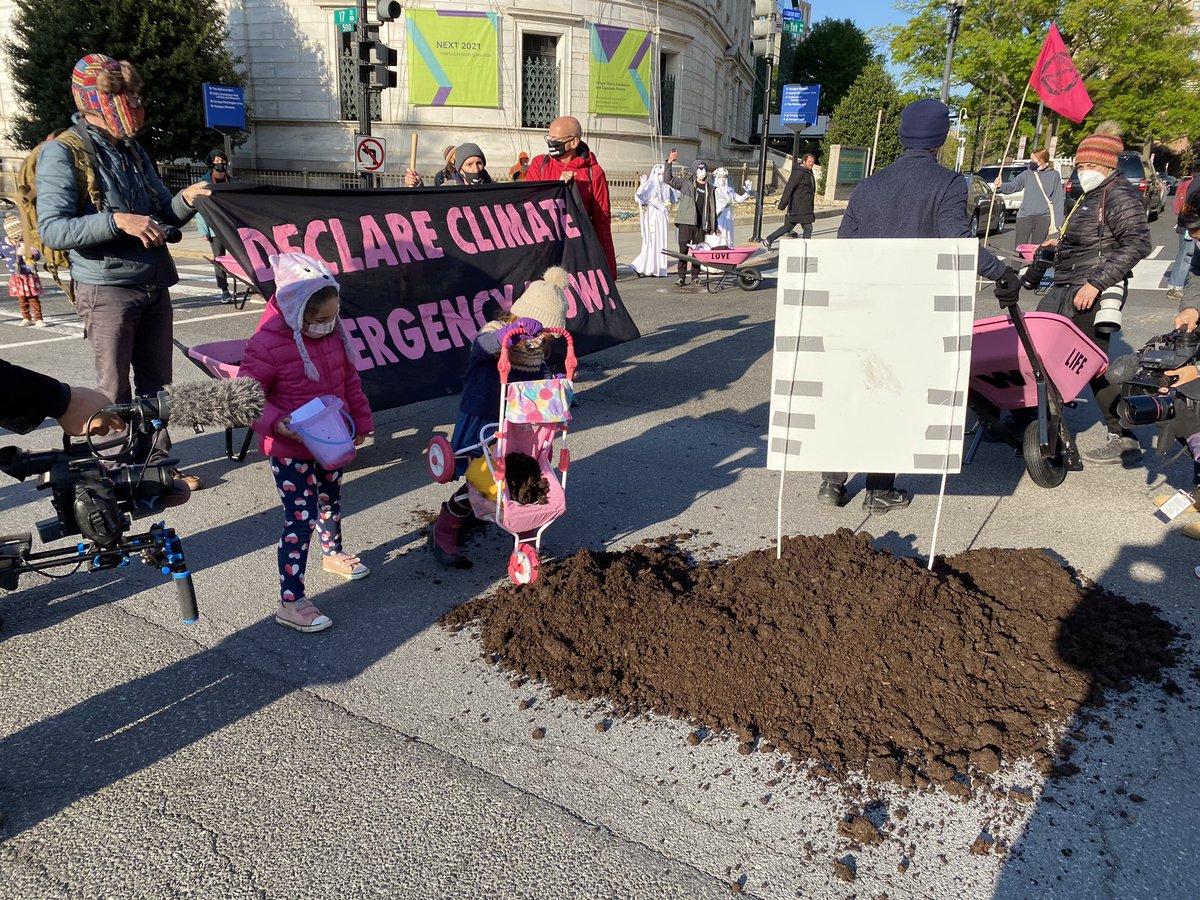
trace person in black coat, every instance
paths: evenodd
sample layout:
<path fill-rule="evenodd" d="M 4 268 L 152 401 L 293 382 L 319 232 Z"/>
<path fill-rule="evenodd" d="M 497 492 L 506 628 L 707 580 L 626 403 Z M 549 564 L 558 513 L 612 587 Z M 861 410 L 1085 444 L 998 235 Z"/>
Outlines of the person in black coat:
<path fill-rule="evenodd" d="M 90 420 L 92 434 L 104 435 L 111 429 L 124 430 L 124 423 L 117 415 L 94 415 L 113 402 L 107 396 L 94 389 L 69 385 L 51 377 L 0 359 L 0 384 L 5 388 L 0 397 L 0 428 L 22 434 L 32 431 L 46 418 L 55 418 L 67 434 L 82 435 Z"/>
<path fill-rule="evenodd" d="M 810 153 L 805 155 L 800 165 L 794 169 L 785 187 L 777 208 L 786 211 L 784 224 L 760 243 L 765 250 L 770 250 L 775 240 L 792 231 L 795 225 L 801 225 L 803 239 L 812 238 L 812 227 L 815 220 L 814 204 L 816 184 L 812 170 L 815 163 L 815 156 Z"/>
<path fill-rule="evenodd" d="M 691 164 L 691 178 L 671 175 L 672 165 L 679 156 L 673 149 L 666 159 L 666 174 L 663 181 L 681 194 L 675 214 L 678 235 L 679 255 L 690 255 L 691 246 L 704 242 L 705 236 L 716 232 L 716 199 L 714 186 L 708 180 L 708 167 L 706 161 L 697 159 Z M 687 285 L 686 269 L 687 262 L 679 260 L 677 286 Z M 692 262 L 692 283 L 698 282 L 700 274 L 700 265 Z"/>
<path fill-rule="evenodd" d="M 967 215 L 967 185 L 963 176 L 940 165 L 937 155 L 949 132 L 949 111 L 946 105 L 929 98 L 911 102 L 902 113 L 899 137 L 904 151 L 895 162 L 862 181 L 852 194 L 838 230 L 838 238 L 973 238 Z M 911 498 L 907 491 L 894 488 L 895 474 L 868 474 L 863 508 L 872 513 L 882 513 L 909 505 Z M 981 276 L 997 281 L 997 296 L 1003 287 L 1006 296 L 1019 291 L 1018 274 L 981 245 L 976 269 Z M 824 472 L 817 500 L 837 507 L 847 503 L 846 472 Z"/>

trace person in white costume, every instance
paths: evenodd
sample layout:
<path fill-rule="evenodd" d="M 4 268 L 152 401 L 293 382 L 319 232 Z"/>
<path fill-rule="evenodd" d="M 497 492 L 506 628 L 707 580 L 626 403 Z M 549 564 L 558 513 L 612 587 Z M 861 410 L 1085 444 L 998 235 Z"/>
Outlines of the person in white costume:
<path fill-rule="evenodd" d="M 630 264 L 639 277 L 649 276 L 658 277 L 668 276 L 668 258 L 661 253 L 668 245 L 669 219 L 669 205 L 679 200 L 677 192 L 663 181 L 665 168 L 663 164 L 656 164 L 642 181 L 635 195 L 639 208 L 642 242 L 641 252 Z"/>
<path fill-rule="evenodd" d="M 742 186 L 743 193 L 737 193 L 729 184 L 729 172 L 723 166 L 714 171 L 714 181 L 717 215 L 716 220 L 717 232 L 721 237 L 725 246 L 734 247 L 734 204 L 743 202 L 752 196 L 752 184 L 748 179 Z"/>

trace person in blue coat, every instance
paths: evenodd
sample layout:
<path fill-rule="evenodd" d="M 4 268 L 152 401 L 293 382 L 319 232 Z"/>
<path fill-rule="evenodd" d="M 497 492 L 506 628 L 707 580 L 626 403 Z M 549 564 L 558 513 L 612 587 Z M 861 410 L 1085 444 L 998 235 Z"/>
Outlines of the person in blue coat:
<path fill-rule="evenodd" d="M 838 230 L 838 238 L 973 238 L 967 215 L 967 185 L 963 176 L 938 163 L 938 151 L 947 138 L 950 123 L 948 106 L 936 100 L 922 99 L 909 104 L 902 113 L 899 135 L 903 153 L 895 162 L 862 181 L 853 192 Z M 876 514 L 907 506 L 912 498 L 907 491 L 895 488 L 895 474 L 869 474 L 867 478 L 863 509 Z M 998 281 L 998 290 L 1019 291 L 1018 274 L 985 248 L 980 245 L 977 270 L 981 276 Z M 846 505 L 848 472 L 824 472 L 817 500 L 835 506 Z"/>
<path fill-rule="evenodd" d="M 93 348 L 99 390 L 118 403 L 129 403 L 133 395 L 154 396 L 172 381 L 173 317 L 169 288 L 180 280 L 165 243 L 194 215 L 196 197 L 209 194 L 207 182 L 192 184 L 174 195 L 162 184 L 146 151 L 133 139 L 146 120 L 141 101 L 142 81 L 132 64 L 100 54 L 90 54 L 77 62 L 72 73 L 72 94 L 77 108 L 72 127 L 86 150 L 103 197 L 99 209 L 87 197 L 79 195 L 71 150 L 60 141 L 47 142 L 40 154 L 37 169 L 37 213 L 40 236 L 47 247 L 68 252 L 78 314 L 83 319 L 86 337 Z M 164 430 L 156 440 L 157 450 L 169 451 L 170 443 Z M 185 479 L 192 490 L 199 487 L 198 478 Z M 151 446 L 137 448 L 140 455 L 149 456 Z"/>

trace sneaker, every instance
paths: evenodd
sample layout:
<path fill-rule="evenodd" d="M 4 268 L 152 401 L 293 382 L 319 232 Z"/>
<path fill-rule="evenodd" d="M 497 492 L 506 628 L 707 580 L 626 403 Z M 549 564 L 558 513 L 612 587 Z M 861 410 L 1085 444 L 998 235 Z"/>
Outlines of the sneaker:
<path fill-rule="evenodd" d="M 896 509 L 907 507 L 911 501 L 911 496 L 907 491 L 900 489 L 890 489 L 886 490 L 870 490 L 865 492 L 863 508 L 871 513 L 880 514 Z"/>
<path fill-rule="evenodd" d="M 1137 439 L 1131 435 L 1107 432 L 1104 443 L 1094 450 L 1080 452 L 1080 456 L 1085 462 L 1096 465 L 1118 464 L 1129 466 L 1135 465 L 1141 461 L 1143 452 Z"/>
<path fill-rule="evenodd" d="M 772 242 L 766 239 L 761 239 L 759 242 L 760 246 L 763 250 L 768 252 L 772 250 Z"/>
<path fill-rule="evenodd" d="M 23 319 L 18 323 L 18 327 L 28 327 L 34 324 L 32 320 L 28 319 Z"/>
<path fill-rule="evenodd" d="M 234 299 L 233 295 L 228 292 L 225 292 L 221 295 L 220 302 L 224 304 L 234 304 Z"/>
<path fill-rule="evenodd" d="M 322 566 L 324 571 L 351 580 L 357 580 L 365 577 L 370 574 L 369 568 L 363 564 L 357 556 L 342 551 L 334 554 L 324 555 Z"/>
<path fill-rule="evenodd" d="M 674 283 L 677 286 L 686 286 L 688 282 L 686 276 L 679 276 Z"/>
<path fill-rule="evenodd" d="M 1166 298 L 1171 301 L 1177 302 L 1183 299 L 1183 291 L 1181 287 L 1172 287 L 1167 291 Z"/>
<path fill-rule="evenodd" d="M 38 327 L 40 328 L 44 327 L 48 327 L 48 323 L 43 319 L 39 319 L 33 322 L 34 327 Z"/>
<path fill-rule="evenodd" d="M 837 507 L 845 506 L 848 501 L 847 493 L 844 485 L 833 482 L 823 481 L 817 496 L 818 501 L 825 504 Z"/>
<path fill-rule="evenodd" d="M 301 632 L 309 633 L 322 631 L 328 628 L 333 624 L 331 619 L 323 614 L 310 600 L 305 598 L 294 602 L 280 602 L 275 619 L 277 623 Z"/>
<path fill-rule="evenodd" d="M 1200 522 L 1191 522 L 1183 527 L 1182 532 L 1184 536 L 1194 540 L 1200 540 Z"/>
<path fill-rule="evenodd" d="M 181 471 L 177 469 L 170 472 L 173 479 L 177 479 L 185 483 L 190 491 L 199 491 L 203 486 L 203 481 L 197 476 L 185 474 Z"/>

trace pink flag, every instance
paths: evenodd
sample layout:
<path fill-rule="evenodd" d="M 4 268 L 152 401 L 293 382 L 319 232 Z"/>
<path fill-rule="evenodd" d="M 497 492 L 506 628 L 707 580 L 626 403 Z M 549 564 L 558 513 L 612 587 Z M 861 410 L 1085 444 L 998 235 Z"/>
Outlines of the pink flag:
<path fill-rule="evenodd" d="M 1056 26 L 1052 24 L 1028 83 L 1037 91 L 1045 105 L 1076 123 L 1080 123 L 1091 109 L 1093 104 Z"/>

